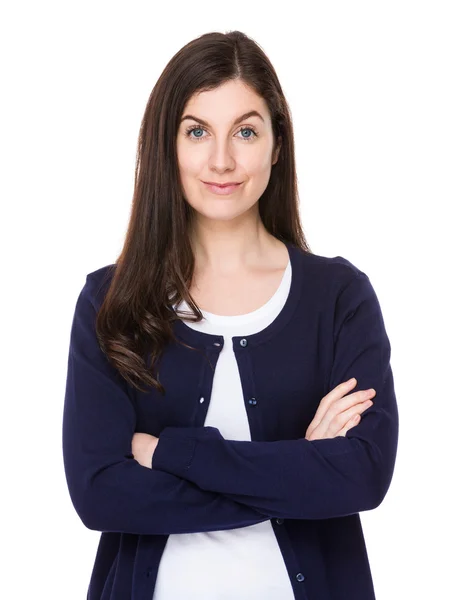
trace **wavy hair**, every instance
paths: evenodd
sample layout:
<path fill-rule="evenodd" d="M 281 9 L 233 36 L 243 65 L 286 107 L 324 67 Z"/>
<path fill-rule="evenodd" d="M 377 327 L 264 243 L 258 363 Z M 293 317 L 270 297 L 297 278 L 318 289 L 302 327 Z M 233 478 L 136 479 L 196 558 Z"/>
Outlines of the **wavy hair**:
<path fill-rule="evenodd" d="M 190 228 L 194 212 L 183 196 L 176 152 L 176 139 L 184 107 L 193 94 L 214 89 L 231 80 L 240 80 L 266 101 L 271 117 L 274 140 L 282 140 L 278 160 L 273 166 L 267 187 L 259 199 L 259 214 L 266 231 L 281 241 L 291 243 L 306 252 L 311 252 L 301 227 L 291 114 L 274 69 L 261 47 L 240 30 L 225 33 L 213 32 L 202 35 L 183 46 L 168 63 L 151 92 L 140 127 L 137 149 L 133 198 L 129 222 L 123 246 L 112 270 L 112 279 L 96 318 L 96 333 L 101 349 L 129 384 L 145 392 L 143 385 L 153 387 L 165 395 L 165 389 L 154 372 L 165 345 L 171 340 L 197 350 L 175 338 L 171 323 L 180 317 L 171 305 L 186 301 L 193 313 L 182 318 L 197 323 L 204 317 L 189 292 L 194 270 L 194 257 L 190 241 Z"/>

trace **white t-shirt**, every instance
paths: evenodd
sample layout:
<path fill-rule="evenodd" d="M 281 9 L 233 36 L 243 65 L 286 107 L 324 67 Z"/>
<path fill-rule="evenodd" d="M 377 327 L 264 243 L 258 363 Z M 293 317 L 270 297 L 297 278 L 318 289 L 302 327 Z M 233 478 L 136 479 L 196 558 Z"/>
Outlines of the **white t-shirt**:
<path fill-rule="evenodd" d="M 269 517 L 268 520 L 255 525 L 229 530 L 183 534 L 171 534 L 168 538 L 159 566 L 153 600 L 294 600 L 293 588 Z M 224 336 L 224 346 L 218 358 L 212 388 L 210 403 L 204 425 L 217 427 L 225 439 L 236 440 L 251 440 L 250 432 L 239 372 L 232 345 L 232 336 L 251 335 L 267 327 L 281 311 L 290 291 L 292 268 L 289 260 L 282 281 L 272 298 L 260 308 L 250 313 L 234 316 L 221 316 L 201 310 L 205 318 L 199 323 L 184 322 L 191 328 L 211 334 Z M 189 306 L 183 301 L 177 310 L 190 311 Z"/>

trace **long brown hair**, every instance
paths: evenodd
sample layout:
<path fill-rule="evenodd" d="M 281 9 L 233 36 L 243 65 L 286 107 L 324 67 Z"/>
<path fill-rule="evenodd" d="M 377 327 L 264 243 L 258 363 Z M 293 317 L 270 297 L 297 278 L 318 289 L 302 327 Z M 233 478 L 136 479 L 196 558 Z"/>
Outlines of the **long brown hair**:
<path fill-rule="evenodd" d="M 96 331 L 100 346 L 110 361 L 130 384 L 144 392 L 140 383 L 154 387 L 165 395 L 164 386 L 151 374 L 167 342 L 176 340 L 170 324 L 178 317 L 197 323 L 204 317 L 189 292 L 194 270 L 194 259 L 189 234 L 194 211 L 183 197 L 176 155 L 176 138 L 184 107 L 194 93 L 214 89 L 227 81 L 239 79 L 266 101 L 271 117 L 274 140 L 282 139 L 278 160 L 273 166 L 267 187 L 259 200 L 259 213 L 265 229 L 280 241 L 292 243 L 306 252 L 311 252 L 305 239 L 298 210 L 298 195 L 293 130 L 290 111 L 273 67 L 260 46 L 239 30 L 225 33 L 213 32 L 202 35 L 182 47 L 168 63 L 150 94 L 140 128 L 137 151 L 132 209 L 123 247 L 115 263 L 111 283 L 97 315 Z M 171 307 L 184 299 L 195 314 L 179 317 Z M 148 351 L 151 359 L 150 366 L 145 362 Z"/>

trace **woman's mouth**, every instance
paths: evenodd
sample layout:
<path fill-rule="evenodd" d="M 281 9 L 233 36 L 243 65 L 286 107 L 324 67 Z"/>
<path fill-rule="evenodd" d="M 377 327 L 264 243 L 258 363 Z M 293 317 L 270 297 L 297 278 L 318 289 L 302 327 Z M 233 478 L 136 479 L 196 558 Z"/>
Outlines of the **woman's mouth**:
<path fill-rule="evenodd" d="M 221 186 L 207 183 L 203 182 L 206 186 L 209 191 L 218 195 L 227 195 L 231 194 L 239 188 L 242 184 L 242 183 L 230 185 Z"/>

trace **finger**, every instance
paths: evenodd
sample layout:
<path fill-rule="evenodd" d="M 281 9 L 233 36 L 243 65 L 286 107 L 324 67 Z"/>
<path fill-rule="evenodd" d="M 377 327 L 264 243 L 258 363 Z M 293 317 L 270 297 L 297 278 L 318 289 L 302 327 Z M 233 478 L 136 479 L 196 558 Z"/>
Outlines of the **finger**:
<path fill-rule="evenodd" d="M 367 401 L 376 393 L 372 389 L 370 394 L 367 390 L 362 390 L 340 399 L 336 400 L 330 405 L 319 421 L 319 415 L 315 417 L 313 424 L 314 427 L 322 426 L 322 432 L 327 432 L 330 427 L 332 427 L 334 434 L 353 416 L 357 406 L 360 411 L 362 408 L 362 404 Z M 366 404 L 366 408 L 370 406 L 370 404 Z"/>
<path fill-rule="evenodd" d="M 329 410 L 314 430 L 315 439 L 332 438 L 338 435 L 338 434 L 352 419 L 356 414 L 360 415 L 373 404 L 371 400 L 369 400 L 351 407 L 347 410 L 340 413 L 336 413 L 333 411 L 333 407 Z"/>
<path fill-rule="evenodd" d="M 345 426 L 337 433 L 337 436 L 342 436 L 344 437 L 348 431 L 354 427 L 359 423 L 361 418 L 359 413 L 357 414 L 347 422 Z"/>
<path fill-rule="evenodd" d="M 347 423 L 357 414 L 361 415 L 364 411 L 368 409 L 373 403 L 371 400 L 367 400 L 356 405 L 351 407 L 347 410 L 341 412 L 330 418 L 328 413 L 323 420 L 326 427 L 326 431 L 330 433 L 334 434 L 338 431 Z"/>
<path fill-rule="evenodd" d="M 313 428 L 315 428 L 322 420 L 324 416 L 334 402 L 341 398 L 348 393 L 357 384 L 357 380 L 354 378 L 346 382 L 342 383 L 337 386 L 326 395 L 322 399 L 317 409 L 316 413 L 312 422 Z"/>
<path fill-rule="evenodd" d="M 343 398 L 336 399 L 325 411 L 321 410 L 318 410 L 312 423 L 315 428 L 322 422 L 328 427 L 333 419 L 338 415 L 346 412 L 346 410 L 352 409 L 362 403 L 374 397 L 376 393 L 372 387 L 370 390 L 363 390 L 355 392 Z M 345 418 L 349 418 L 349 412 Z"/>
<path fill-rule="evenodd" d="M 339 412 L 343 412 L 348 409 L 358 404 L 372 399 L 377 394 L 373 387 L 368 389 L 360 390 L 355 392 L 335 401 L 331 410 L 335 410 L 335 413 Z"/>

